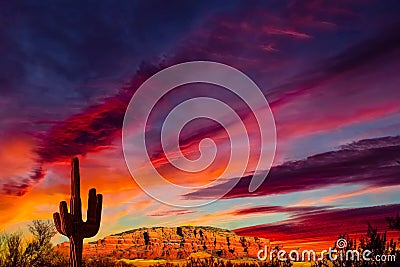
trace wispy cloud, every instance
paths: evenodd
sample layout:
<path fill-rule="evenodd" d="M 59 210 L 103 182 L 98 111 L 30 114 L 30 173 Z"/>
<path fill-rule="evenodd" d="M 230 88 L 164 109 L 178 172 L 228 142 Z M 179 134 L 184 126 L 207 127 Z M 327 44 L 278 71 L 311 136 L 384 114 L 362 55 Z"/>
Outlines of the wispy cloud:
<path fill-rule="evenodd" d="M 255 206 L 257 207 L 246 208 L 237 210 L 232 213 L 235 215 L 243 215 L 252 214 L 265 213 L 263 214 L 270 213 L 282 213 L 282 212 L 294 214 L 298 215 L 300 214 L 305 215 L 306 213 L 310 213 L 325 210 L 332 207 L 328 206 Z"/>
<path fill-rule="evenodd" d="M 228 193 L 224 198 L 236 198 L 280 194 L 323 188 L 330 185 L 349 184 L 362 184 L 372 186 L 379 186 L 398 185 L 400 181 L 396 178 L 400 175 L 400 165 L 398 161 L 400 157 L 400 136 L 395 137 L 388 137 L 358 141 L 352 144 L 345 146 L 338 150 L 315 155 L 299 161 L 287 162 L 278 166 L 272 167 L 265 182 L 261 185 L 259 189 L 252 193 L 248 193 L 248 187 L 252 176 L 248 176 L 234 179 L 238 179 L 238 183 L 233 190 Z M 185 197 L 189 198 L 212 198 L 219 188 L 224 188 L 224 184 L 191 193 Z"/>
<path fill-rule="evenodd" d="M 174 216 L 184 215 L 194 213 L 194 211 L 185 210 L 181 209 L 177 210 L 170 210 L 158 212 L 149 214 L 148 216 L 157 217 Z"/>

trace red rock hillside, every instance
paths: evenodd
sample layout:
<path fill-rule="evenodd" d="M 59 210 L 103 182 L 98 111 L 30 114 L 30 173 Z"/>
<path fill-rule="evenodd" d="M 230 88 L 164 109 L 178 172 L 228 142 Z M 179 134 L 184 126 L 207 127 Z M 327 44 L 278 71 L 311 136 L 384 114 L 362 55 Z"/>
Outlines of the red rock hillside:
<path fill-rule="evenodd" d="M 142 228 L 124 232 L 119 234 L 111 235 L 97 241 L 84 245 L 84 257 L 92 258 L 102 256 L 108 256 L 118 259 L 187 259 L 192 253 L 199 252 L 205 252 L 216 257 L 231 258 L 257 258 L 257 252 L 265 246 L 269 244 L 269 240 L 264 238 L 240 236 L 228 230 L 211 227 L 186 226 L 180 227 L 164 227 Z M 68 243 L 58 244 L 58 249 L 66 251 L 69 247 Z"/>

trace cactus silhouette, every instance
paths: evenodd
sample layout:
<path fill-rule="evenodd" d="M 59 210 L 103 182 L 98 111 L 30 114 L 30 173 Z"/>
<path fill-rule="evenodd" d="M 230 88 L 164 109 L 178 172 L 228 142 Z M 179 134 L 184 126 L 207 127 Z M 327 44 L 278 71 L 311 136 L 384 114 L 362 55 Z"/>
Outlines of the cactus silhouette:
<path fill-rule="evenodd" d="M 53 214 L 55 226 L 58 232 L 66 236 L 70 239 L 70 267 L 82 267 L 82 259 L 83 239 L 95 236 L 99 230 L 101 218 L 102 204 L 102 194 L 96 194 L 96 189 L 94 188 L 90 189 L 88 199 L 87 221 L 85 223 L 82 218 L 80 191 L 80 183 L 79 162 L 78 158 L 72 158 L 71 183 L 70 213 L 68 211 L 67 202 L 65 201 L 60 202 L 60 211 Z"/>

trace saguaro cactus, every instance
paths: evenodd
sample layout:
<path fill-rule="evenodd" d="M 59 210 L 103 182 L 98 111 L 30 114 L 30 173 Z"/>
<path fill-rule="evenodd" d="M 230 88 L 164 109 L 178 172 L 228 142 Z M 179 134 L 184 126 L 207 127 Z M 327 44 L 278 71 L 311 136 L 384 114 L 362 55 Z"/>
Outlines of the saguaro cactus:
<path fill-rule="evenodd" d="M 67 236 L 70 240 L 70 267 L 82 267 L 82 259 L 83 239 L 95 236 L 99 230 L 101 218 L 102 204 L 102 194 L 96 194 L 96 189 L 94 188 L 90 189 L 88 199 L 87 221 L 83 223 L 82 216 L 80 190 L 80 183 L 79 162 L 78 158 L 72 158 L 71 183 L 70 213 L 68 211 L 67 202 L 65 201 L 60 202 L 60 211 L 53 214 L 54 221 L 57 231 L 63 235 Z"/>

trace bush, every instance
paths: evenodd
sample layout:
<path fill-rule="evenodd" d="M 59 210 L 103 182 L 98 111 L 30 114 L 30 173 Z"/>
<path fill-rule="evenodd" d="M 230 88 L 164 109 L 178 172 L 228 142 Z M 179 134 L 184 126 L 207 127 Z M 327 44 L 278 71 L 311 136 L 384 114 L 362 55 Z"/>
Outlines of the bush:
<path fill-rule="evenodd" d="M 0 266 L 9 267 L 13 267 L 18 266 L 18 267 L 61 266 L 61 261 L 53 264 L 54 259 L 59 259 L 58 255 L 52 250 L 51 238 L 56 234 L 52 221 L 48 220 L 34 220 L 29 226 L 29 230 L 32 235 L 32 239 L 24 242 L 21 233 L 16 233 L 8 234 L 4 233 L 0 234 Z"/>

